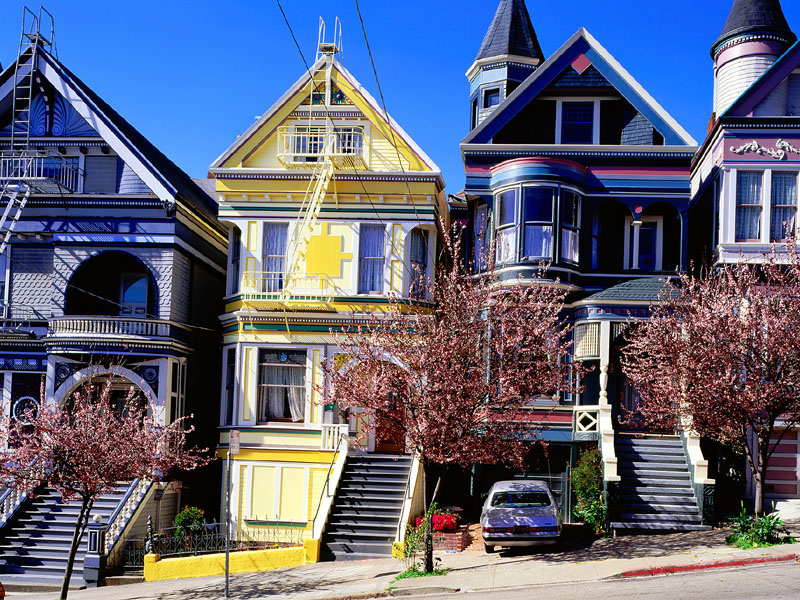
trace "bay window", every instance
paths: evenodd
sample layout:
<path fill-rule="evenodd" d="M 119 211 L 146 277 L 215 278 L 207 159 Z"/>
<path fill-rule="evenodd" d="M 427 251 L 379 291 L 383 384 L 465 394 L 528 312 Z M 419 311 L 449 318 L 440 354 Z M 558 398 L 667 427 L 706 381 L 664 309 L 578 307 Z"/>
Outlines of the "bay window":
<path fill-rule="evenodd" d="M 771 191 L 770 242 L 784 241 L 788 235 L 794 235 L 798 196 L 797 192 L 798 172 L 792 172 L 772 171 Z"/>
<path fill-rule="evenodd" d="M 556 188 L 544 187 L 527 187 L 523 189 L 524 222 L 524 247 L 523 251 L 526 258 L 552 260 L 552 235 L 553 231 L 552 224 L 553 206 Z"/>
<path fill-rule="evenodd" d="M 257 422 L 262 425 L 272 421 L 287 422 L 304 422 L 306 395 L 305 387 L 306 351 L 262 349 L 259 354 L 258 393 Z"/>
<path fill-rule="evenodd" d="M 499 265 L 516 261 L 517 248 L 516 208 L 517 200 L 517 190 L 513 189 L 501 193 L 497 196 L 495 210 L 496 244 L 496 261 Z"/>
<path fill-rule="evenodd" d="M 473 270 L 476 272 L 482 271 L 486 266 L 486 241 L 488 222 L 488 206 L 483 204 L 476 207 L 473 220 Z"/>
<path fill-rule="evenodd" d="M 736 202 L 735 229 L 736 241 L 759 241 L 761 236 L 762 187 L 763 173 L 759 171 L 737 171 Z"/>
<path fill-rule="evenodd" d="M 580 195 L 572 191 L 564 189 L 561 196 L 562 217 L 561 228 L 561 258 L 565 261 L 577 264 L 579 261 L 579 241 L 580 219 Z"/>
<path fill-rule="evenodd" d="M 413 229 L 410 234 L 410 259 L 412 271 L 412 280 L 409 292 L 410 297 L 415 298 L 424 298 L 427 290 L 427 260 L 428 250 L 426 232 L 420 229 Z"/>

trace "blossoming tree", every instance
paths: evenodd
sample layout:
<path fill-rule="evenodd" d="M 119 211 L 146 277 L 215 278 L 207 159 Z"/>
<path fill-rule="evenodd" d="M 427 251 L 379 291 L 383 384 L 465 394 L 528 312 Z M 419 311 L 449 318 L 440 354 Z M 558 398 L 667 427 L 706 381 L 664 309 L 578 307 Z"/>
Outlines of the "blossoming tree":
<path fill-rule="evenodd" d="M 329 384 L 329 401 L 335 401 L 341 409 L 366 409 L 371 418 L 361 437 L 379 431 L 382 438 L 419 455 L 424 473 L 429 464 L 470 466 L 475 463 L 522 465 L 531 445 L 540 441 L 540 427 L 528 409 L 531 399 L 544 395 L 550 397 L 569 387 L 569 371 L 580 368 L 569 363 L 568 329 L 559 317 L 565 295 L 562 288 L 538 274 L 528 281 L 499 282 L 494 276 L 474 277 L 459 260 L 458 236 L 445 235 L 444 249 L 451 266 L 439 270 L 430 285 L 429 303 L 392 302 L 384 317 L 373 319 L 369 325 L 337 334 L 337 343 L 349 362 L 343 367 L 340 361 L 328 361 L 324 366 Z M 426 519 L 426 572 L 433 570 L 431 524 Z M 434 501 L 428 497 L 427 480 L 423 475 L 423 493 L 427 502 Z"/>
<path fill-rule="evenodd" d="M 697 277 L 684 274 L 677 285 L 667 287 L 649 320 L 633 328 L 623 359 L 623 368 L 641 396 L 638 417 L 648 424 L 660 428 L 691 427 L 700 435 L 722 442 L 733 443 L 743 449 L 755 484 L 755 512 L 763 513 L 764 482 L 770 457 L 787 431 L 800 423 L 800 354 L 797 343 L 800 338 L 800 260 L 791 244 L 784 253 L 772 252 L 761 265 L 738 264 L 724 267 Z"/>
<path fill-rule="evenodd" d="M 192 469 L 208 462 L 207 451 L 187 447 L 186 437 L 192 430 L 182 418 L 164 426 L 132 388 L 122 402 L 116 403 L 112 400 L 112 379 L 101 384 L 90 380 L 77 390 L 60 406 L 28 411 L 21 419 L 3 422 L 3 431 L 9 448 L 4 460 L 0 465 L 0 483 L 33 492 L 40 486 L 53 487 L 65 502 L 75 500 L 80 503 L 80 511 L 74 529 L 60 596 L 66 600 L 77 548 L 88 523 L 94 502 L 101 495 L 113 491 L 118 481 L 131 481 L 136 478 L 161 479 L 174 469 Z"/>

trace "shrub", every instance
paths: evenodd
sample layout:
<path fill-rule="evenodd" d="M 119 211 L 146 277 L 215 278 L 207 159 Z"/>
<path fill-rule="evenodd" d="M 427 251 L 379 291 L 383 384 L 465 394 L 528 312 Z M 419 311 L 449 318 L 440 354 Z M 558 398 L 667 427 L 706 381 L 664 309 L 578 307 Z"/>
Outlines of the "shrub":
<path fill-rule="evenodd" d="M 591 449 L 582 453 L 572 473 L 572 487 L 577 499 L 576 505 L 573 511 L 575 515 L 592 528 L 595 534 L 600 535 L 604 533 L 606 522 L 606 508 L 603 498 L 602 475 L 602 458 L 599 449 Z"/>
<path fill-rule="evenodd" d="M 729 524 L 734 531 L 726 539 L 727 543 L 744 549 L 788 543 L 794 543 L 794 539 L 789 536 L 783 522 L 777 514 L 748 516 L 742 502 L 739 515 L 731 520 Z"/>
<path fill-rule="evenodd" d="M 205 521 L 204 516 L 204 510 L 195 507 L 185 506 L 176 516 L 174 522 L 176 537 L 182 537 L 202 532 Z"/>

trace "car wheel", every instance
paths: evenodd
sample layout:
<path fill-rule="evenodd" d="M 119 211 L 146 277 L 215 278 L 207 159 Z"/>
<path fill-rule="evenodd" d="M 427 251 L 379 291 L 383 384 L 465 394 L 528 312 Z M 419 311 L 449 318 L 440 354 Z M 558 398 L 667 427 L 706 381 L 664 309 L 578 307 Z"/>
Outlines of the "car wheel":
<path fill-rule="evenodd" d="M 484 543 L 484 548 L 486 553 L 494 553 L 495 551 L 495 546 Z"/>

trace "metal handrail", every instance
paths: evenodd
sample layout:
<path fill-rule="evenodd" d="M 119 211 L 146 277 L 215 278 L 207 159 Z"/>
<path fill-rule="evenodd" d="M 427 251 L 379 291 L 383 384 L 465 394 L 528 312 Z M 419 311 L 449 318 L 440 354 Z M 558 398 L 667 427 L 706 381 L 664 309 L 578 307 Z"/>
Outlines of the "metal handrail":
<path fill-rule="evenodd" d="M 312 520 L 312 531 L 318 517 L 323 498 L 326 497 L 326 490 L 329 496 L 330 487 L 330 479 L 334 466 L 339 454 L 342 441 L 348 439 L 348 434 L 342 432 L 340 435 L 327 473 L 325 482 L 321 491 L 315 514 Z"/>

